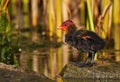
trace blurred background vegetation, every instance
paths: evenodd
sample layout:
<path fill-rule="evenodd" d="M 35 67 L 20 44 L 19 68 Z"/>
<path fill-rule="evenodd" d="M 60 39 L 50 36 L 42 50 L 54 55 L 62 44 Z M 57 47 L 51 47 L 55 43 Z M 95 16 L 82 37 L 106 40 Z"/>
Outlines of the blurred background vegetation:
<path fill-rule="evenodd" d="M 62 41 L 62 33 L 55 28 L 60 25 L 64 20 L 69 19 L 73 20 L 76 25 L 77 25 L 78 29 L 84 28 L 85 29 L 89 30 L 94 31 L 103 38 L 106 39 L 107 43 L 107 48 L 114 48 L 114 50 L 119 50 L 120 48 L 119 29 L 120 20 L 119 19 L 120 13 L 120 9 L 119 7 L 120 1 L 112 0 L 78 0 L 74 1 L 70 0 L 29 0 L 5 0 L 6 2 L 9 1 L 9 4 L 6 10 L 10 11 L 9 12 L 9 19 L 12 26 L 12 29 L 18 29 L 21 31 L 28 30 L 32 30 L 33 31 L 31 35 L 32 37 L 33 35 L 32 40 L 35 41 L 42 39 L 43 37 L 47 40 L 54 41 L 58 41 L 56 42 Z M 40 34 L 42 36 L 38 37 L 37 34 L 38 33 L 35 33 L 36 29 Z M 99 20 L 100 17 L 104 12 L 106 12 L 104 16 Z M 1 0 L 1 4 L 3 5 L 4 0 Z M 105 10 L 108 5 L 110 6 L 106 11 Z"/>
<path fill-rule="evenodd" d="M 20 63 L 15 60 L 12 59 L 17 59 L 18 61 L 17 57 L 22 47 L 23 49 L 26 45 L 30 48 L 31 48 L 30 44 L 35 46 L 32 46 L 33 49 L 40 47 L 44 48 L 53 46 L 57 49 L 61 44 L 64 38 L 62 32 L 56 29 L 62 22 L 68 19 L 71 19 L 75 23 L 79 30 L 80 29 L 85 29 L 90 30 L 95 32 L 105 40 L 106 40 L 106 46 L 104 51 L 116 55 L 115 58 L 116 61 L 120 61 L 120 9 L 119 4 L 120 6 L 120 0 L 0 0 L 0 61 L 9 64 L 18 63 Z M 60 64 L 61 66 L 61 61 L 64 61 L 59 58 L 65 58 L 64 55 L 68 54 L 64 51 L 68 49 L 64 48 L 59 50 L 57 53 L 61 54 L 63 51 L 63 56 L 58 55 L 59 66 Z M 50 48 L 49 52 L 51 54 L 55 54 L 51 51 L 56 51 Z M 52 60 L 53 55 L 50 55 L 50 60 Z"/>

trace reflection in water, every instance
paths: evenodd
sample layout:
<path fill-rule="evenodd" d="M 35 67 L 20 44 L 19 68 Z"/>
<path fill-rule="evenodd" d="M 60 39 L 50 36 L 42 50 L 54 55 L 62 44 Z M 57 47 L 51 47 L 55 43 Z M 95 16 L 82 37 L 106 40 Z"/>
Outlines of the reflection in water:
<path fill-rule="evenodd" d="M 69 59 L 69 49 L 67 45 L 62 45 L 62 47 L 58 48 L 51 48 L 47 49 L 49 48 L 42 50 L 44 49 L 34 50 L 32 53 L 28 51 L 27 53 L 27 51 L 23 51 L 20 58 L 20 64 L 23 68 L 28 69 L 30 69 L 38 73 L 41 73 L 50 78 L 54 80 L 57 80 L 57 82 L 62 82 L 62 81 L 59 77 L 58 79 L 59 75 L 59 74 L 63 67 L 68 63 Z"/>
<path fill-rule="evenodd" d="M 75 52 L 69 48 L 66 44 L 63 45 L 59 48 L 52 48 L 42 49 L 42 48 L 34 50 L 33 52 L 29 51 L 28 52 L 23 51 L 21 55 L 20 61 L 20 65 L 26 69 L 30 69 L 38 73 L 42 73 L 43 74 L 51 79 L 56 80 L 58 82 L 64 82 L 62 81 L 67 82 L 104 82 L 102 81 L 109 82 L 109 81 L 114 82 L 118 81 L 117 80 L 113 81 L 115 80 L 108 80 L 104 79 L 104 81 L 103 79 L 95 80 L 88 80 L 84 79 L 84 80 L 72 78 L 73 79 L 65 79 L 61 80 L 61 77 L 60 79 L 59 74 L 63 67 L 68 63 L 70 62 L 68 61 L 77 61 L 73 59 L 77 59 L 78 62 L 79 58 L 80 60 L 82 55 L 80 55 L 76 56 L 76 52 Z M 101 56 L 102 53 L 104 57 L 105 59 L 105 55 L 107 59 L 108 58 L 110 57 L 106 56 L 106 54 L 111 55 L 109 54 L 104 52 L 104 53 L 99 52 L 101 53 L 99 53 Z M 85 55 L 84 54 L 82 58 L 84 59 Z M 79 57 L 78 59 L 75 57 Z M 70 52 L 71 51 L 73 52 Z"/>
<path fill-rule="evenodd" d="M 68 63 L 69 59 L 69 47 L 66 45 L 62 45 L 62 49 L 63 59 L 63 66 L 64 66 Z"/>
<path fill-rule="evenodd" d="M 119 62 L 120 62 L 120 52 L 115 52 L 116 57 L 115 55 L 116 58 L 116 61 Z"/>
<path fill-rule="evenodd" d="M 38 62 L 39 58 L 38 55 L 33 55 L 33 71 L 37 72 L 38 74 L 39 72 L 39 60 Z"/>

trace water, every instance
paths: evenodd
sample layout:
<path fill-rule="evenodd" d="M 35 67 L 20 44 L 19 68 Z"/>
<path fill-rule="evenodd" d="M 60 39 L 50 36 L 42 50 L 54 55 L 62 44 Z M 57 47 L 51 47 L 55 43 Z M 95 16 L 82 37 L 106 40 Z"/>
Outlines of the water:
<path fill-rule="evenodd" d="M 47 49 L 42 48 L 34 49 L 31 51 L 27 50 L 29 51 L 25 51 L 23 50 L 20 57 L 20 63 L 21 67 L 26 68 L 24 69 L 29 69 L 35 71 L 35 72 L 43 74 L 51 79 L 56 80 L 58 80 L 58 82 L 62 82 L 60 81 L 61 79 L 59 78 L 59 74 L 62 69 L 69 61 L 69 52 L 67 48 L 69 46 L 65 45 L 59 48 L 45 48 Z M 64 49 L 65 48 L 67 49 Z"/>
<path fill-rule="evenodd" d="M 112 80 L 106 79 L 94 79 L 90 80 L 82 79 L 84 80 L 80 79 L 77 79 L 73 78 L 65 79 L 61 80 L 63 79 L 59 76 L 59 74 L 66 64 L 67 64 L 72 61 L 77 61 L 79 62 L 80 60 L 84 60 L 86 56 L 87 55 L 77 55 L 78 52 L 75 50 L 71 48 L 66 44 L 64 44 L 60 47 L 56 48 L 57 47 L 42 48 L 36 47 L 38 48 L 33 47 L 23 48 L 23 50 L 20 57 L 20 66 L 26 69 L 29 69 L 34 71 L 38 73 L 44 74 L 45 76 L 49 78 L 57 81 L 58 82 L 117 82 L 117 80 L 115 79 L 110 79 Z M 113 55 L 113 57 L 109 52 L 109 56 L 108 54 L 107 56 L 108 52 L 104 53 L 106 52 L 99 52 L 100 55 L 101 53 L 104 57 L 105 58 L 109 58 L 107 59 L 111 58 L 115 60 L 115 58 L 119 59 L 117 57 Z M 103 63 L 105 59 L 104 59 L 100 62 Z"/>

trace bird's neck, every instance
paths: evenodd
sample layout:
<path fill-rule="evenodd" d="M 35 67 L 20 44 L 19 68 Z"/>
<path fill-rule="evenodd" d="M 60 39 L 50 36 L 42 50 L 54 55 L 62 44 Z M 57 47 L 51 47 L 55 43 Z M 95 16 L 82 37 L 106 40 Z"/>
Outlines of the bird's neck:
<path fill-rule="evenodd" d="M 77 29 L 75 25 L 74 24 L 69 27 L 68 28 L 66 32 L 66 34 L 73 34 L 76 30 Z"/>

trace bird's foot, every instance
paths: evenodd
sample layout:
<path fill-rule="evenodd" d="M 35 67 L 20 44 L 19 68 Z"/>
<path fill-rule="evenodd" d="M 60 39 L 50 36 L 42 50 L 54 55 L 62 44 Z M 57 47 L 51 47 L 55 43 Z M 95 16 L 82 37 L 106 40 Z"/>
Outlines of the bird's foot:
<path fill-rule="evenodd" d="M 80 62 L 70 62 L 71 64 L 81 67 L 85 67 L 92 66 L 96 63 L 86 62 L 88 63 Z"/>
<path fill-rule="evenodd" d="M 85 65 L 83 62 L 69 62 L 72 64 L 77 66 L 82 67 Z"/>
<path fill-rule="evenodd" d="M 87 62 L 83 63 L 87 66 L 91 66 L 95 65 L 95 62 L 89 62 L 85 63 Z"/>

